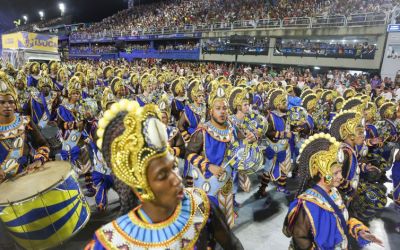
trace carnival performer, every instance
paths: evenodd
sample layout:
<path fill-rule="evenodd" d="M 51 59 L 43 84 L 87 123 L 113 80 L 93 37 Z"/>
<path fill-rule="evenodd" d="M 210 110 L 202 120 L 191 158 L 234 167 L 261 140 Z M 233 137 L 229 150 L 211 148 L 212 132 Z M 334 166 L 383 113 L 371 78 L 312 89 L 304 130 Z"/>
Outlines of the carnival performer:
<path fill-rule="evenodd" d="M 30 100 L 29 100 L 27 109 L 26 110 L 26 114 L 31 116 L 34 123 L 41 129 L 42 129 L 50 125 L 55 125 L 55 120 L 57 116 L 57 108 L 61 101 L 57 93 L 58 92 L 53 91 L 53 83 L 51 79 L 47 75 L 39 78 L 37 85 L 37 87 L 40 92 L 36 91 L 32 91 Z"/>
<path fill-rule="evenodd" d="M 37 87 L 38 82 L 40 75 L 39 76 L 40 70 L 40 66 L 38 62 L 33 62 L 29 64 L 29 75 L 27 81 L 28 88 L 29 87 Z"/>
<path fill-rule="evenodd" d="M 190 82 L 188 88 L 187 92 L 188 98 L 189 103 L 185 105 L 183 114 L 182 114 L 178 123 L 178 127 L 186 143 L 189 141 L 191 136 L 196 130 L 199 124 L 204 123 L 206 118 L 206 106 L 204 105 L 205 97 L 205 90 L 199 80 L 195 79 Z"/>
<path fill-rule="evenodd" d="M 253 173 L 258 171 L 263 165 L 263 154 L 259 147 L 263 133 L 267 130 L 267 122 L 262 116 L 254 113 L 250 113 L 250 96 L 247 90 L 241 87 L 236 87 L 232 89 L 228 98 L 228 103 L 230 111 L 233 114 L 229 116 L 229 120 L 237 131 L 239 131 L 246 136 L 243 140 L 235 140 L 232 151 L 239 151 L 243 148 L 243 153 L 237 156 L 238 157 L 236 167 L 233 169 L 234 199 L 235 208 L 241 206 L 237 202 L 235 198 L 239 185 L 244 191 L 249 192 L 251 183 L 247 173 Z"/>
<path fill-rule="evenodd" d="M 119 179 L 134 189 L 136 194 L 140 197 L 142 204 L 131 211 L 97 230 L 93 241 L 85 249 L 117 249 L 122 246 L 126 249 L 137 249 L 141 248 L 152 249 L 207 249 L 210 239 L 215 240 L 225 249 L 243 249 L 240 242 L 229 229 L 220 210 L 213 203 L 209 201 L 204 191 L 197 189 L 185 189 L 182 184 L 181 178 L 177 172 L 174 158 L 168 148 L 168 138 L 164 124 L 160 120 L 160 115 L 156 105 L 150 104 L 141 107 L 134 101 L 122 100 L 114 105 L 105 113 L 104 117 L 99 123 L 99 139 L 97 143 L 103 154 L 108 165 Z"/>
<path fill-rule="evenodd" d="M 170 89 L 172 93 L 173 97 L 171 104 L 171 113 L 175 121 L 179 121 L 181 116 L 185 112 L 186 98 L 186 94 L 184 82 L 184 79 L 180 78 L 176 78 L 171 84 Z"/>
<path fill-rule="evenodd" d="M 333 120 L 330 127 L 330 134 L 343 144 L 341 144 L 344 155 L 342 170 L 342 175 L 344 179 L 339 187 L 338 187 L 346 204 L 349 205 L 356 193 L 359 182 L 360 175 L 360 171 L 366 171 L 374 166 L 368 164 L 359 162 L 359 156 L 355 146 L 359 145 L 363 145 L 364 141 L 365 128 L 363 122 L 363 117 L 359 112 L 347 110 L 348 111 L 343 111 L 336 115 Z"/>
<path fill-rule="evenodd" d="M 111 82 L 110 85 L 110 87 L 113 92 L 113 93 L 117 99 L 117 100 L 125 98 L 127 98 L 129 93 L 128 90 L 125 85 L 122 78 L 118 77 L 114 77 Z"/>
<path fill-rule="evenodd" d="M 69 77 L 68 73 L 68 69 L 64 67 L 61 67 L 57 72 L 56 82 L 54 83 L 55 89 L 55 91 L 59 92 L 63 97 L 67 97 L 67 88 Z"/>
<path fill-rule="evenodd" d="M 291 165 L 291 154 L 289 145 L 289 141 L 292 136 L 292 131 L 290 131 L 289 125 L 286 121 L 287 103 L 287 93 L 280 89 L 276 89 L 271 91 L 268 97 L 268 105 L 271 110 L 267 118 L 268 122 L 268 129 L 266 133 L 267 141 L 267 147 L 265 152 L 266 158 L 265 166 L 261 178 L 261 185 L 259 189 L 255 194 L 256 198 L 266 197 L 267 195 L 265 190 L 271 180 L 278 183 L 277 191 L 289 196 L 290 192 L 286 188 L 287 173 L 289 173 Z"/>
<path fill-rule="evenodd" d="M 106 66 L 103 70 L 103 78 L 101 82 L 103 87 L 106 87 L 110 85 L 112 78 L 113 80 L 114 74 L 114 69 L 110 66 Z"/>
<path fill-rule="evenodd" d="M 25 171 L 29 172 L 42 166 L 49 158 L 50 151 L 47 142 L 40 132 L 35 123 L 32 122 L 29 116 L 24 116 L 16 112 L 18 104 L 18 97 L 16 91 L 9 80 L 2 78 L 0 80 L 0 167 L 0 184 L 4 181 L 17 176 Z M 2 223 L 0 223 L 0 246 L 9 248 L 6 249 L 17 249 L 16 243 L 7 232 Z"/>
<path fill-rule="evenodd" d="M 16 78 L 14 82 L 16 89 L 18 97 L 19 106 L 17 112 L 20 113 L 26 113 L 28 109 L 28 104 L 31 98 L 31 92 L 33 88 L 34 87 L 27 88 L 27 78 L 25 73 L 23 70 L 19 70 L 17 74 Z"/>
<path fill-rule="evenodd" d="M 70 161 L 76 172 L 79 176 L 84 176 L 86 185 L 87 195 L 90 196 L 94 196 L 96 192 L 93 186 L 91 173 L 92 169 L 92 165 L 89 156 L 90 147 L 89 149 L 90 140 L 89 136 L 85 130 L 85 118 L 82 110 L 84 110 L 82 103 L 81 96 L 82 91 L 80 81 L 78 77 L 74 76 L 71 79 L 68 85 L 68 99 L 64 99 L 63 103 L 58 107 L 57 112 L 58 116 L 57 118 L 58 126 L 61 131 L 62 143 L 61 158 L 66 161 Z"/>
<path fill-rule="evenodd" d="M 32 121 L 29 116 L 24 116 L 16 113 L 16 109 L 18 100 L 16 91 L 10 82 L 0 79 L 0 132 L 1 136 L 0 145 L 1 150 L 0 159 L 1 166 L 0 171 L 0 183 L 3 181 L 20 173 L 26 169 L 30 170 L 39 167 L 49 159 L 50 150 L 46 141 L 35 124 Z M 31 150 L 30 146 L 32 146 L 34 151 Z M 35 155 L 31 154 L 35 151 Z"/>
<path fill-rule="evenodd" d="M 206 191 L 211 201 L 215 204 L 220 207 L 228 223 L 232 227 L 234 224 L 234 216 L 235 218 L 233 199 L 233 183 L 232 178 L 233 170 L 232 166 L 236 161 L 230 162 L 228 153 L 232 144 L 235 139 L 234 129 L 228 120 L 228 104 L 226 99 L 226 95 L 222 87 L 216 87 L 209 97 L 209 108 L 210 120 L 205 123 L 194 132 L 187 145 L 186 152 L 186 159 L 193 165 L 192 172 L 194 186 L 201 188 Z"/>
<path fill-rule="evenodd" d="M 344 154 L 341 150 L 341 145 L 335 138 L 327 134 L 321 133 L 310 137 L 300 150 L 299 163 L 302 181 L 297 198 L 290 204 L 288 213 L 285 219 L 284 224 L 283 231 L 286 236 L 292 238 L 291 245 L 291 249 L 349 249 L 349 236 L 353 237 L 361 247 L 365 246 L 370 243 L 374 243 L 383 246 L 382 241 L 372 234 L 364 224 L 356 219 L 349 216 L 344 202 L 337 188 L 341 185 L 342 177 L 342 163 L 344 159 Z"/>
<path fill-rule="evenodd" d="M 139 104 L 141 106 L 145 106 L 143 105 L 148 104 L 153 103 L 154 99 L 153 97 L 154 85 L 157 81 L 157 79 L 152 75 L 148 73 L 146 73 L 142 75 L 140 84 L 141 90 L 142 92 L 136 96 L 136 100 Z"/>

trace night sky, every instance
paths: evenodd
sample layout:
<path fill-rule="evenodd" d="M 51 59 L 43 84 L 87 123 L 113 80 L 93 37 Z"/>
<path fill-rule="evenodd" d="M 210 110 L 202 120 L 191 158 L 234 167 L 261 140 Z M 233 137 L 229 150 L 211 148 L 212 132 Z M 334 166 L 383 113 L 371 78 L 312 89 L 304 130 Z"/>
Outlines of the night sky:
<path fill-rule="evenodd" d="M 62 1 L 66 6 L 66 11 L 65 15 L 72 15 L 73 21 L 74 23 L 81 22 L 96 22 L 121 10 L 127 8 L 128 4 L 128 0 L 0 0 L 0 33 L 15 27 L 13 21 L 17 19 L 21 19 L 21 23 L 23 23 L 22 15 L 28 15 L 29 22 L 36 22 L 40 20 L 38 13 L 39 10 L 44 10 L 46 19 L 58 17 L 60 13 L 58 5 Z M 147 2 L 146 0 L 142 0 L 141 2 Z"/>

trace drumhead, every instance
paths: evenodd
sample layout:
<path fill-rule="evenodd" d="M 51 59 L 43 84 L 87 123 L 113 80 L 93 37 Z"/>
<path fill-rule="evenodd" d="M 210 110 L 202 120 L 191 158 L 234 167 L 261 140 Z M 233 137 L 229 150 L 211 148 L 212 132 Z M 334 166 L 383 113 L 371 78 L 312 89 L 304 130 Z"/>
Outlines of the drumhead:
<path fill-rule="evenodd" d="M 0 204 L 6 204 L 10 202 L 15 202 L 23 200 L 34 196 L 40 192 L 42 192 L 55 185 L 56 184 L 60 183 L 61 180 L 66 178 L 69 174 L 71 167 L 70 163 L 65 161 L 52 161 L 45 164 L 42 169 L 30 174 L 20 177 L 13 181 L 8 181 L 4 183 L 0 184 Z"/>

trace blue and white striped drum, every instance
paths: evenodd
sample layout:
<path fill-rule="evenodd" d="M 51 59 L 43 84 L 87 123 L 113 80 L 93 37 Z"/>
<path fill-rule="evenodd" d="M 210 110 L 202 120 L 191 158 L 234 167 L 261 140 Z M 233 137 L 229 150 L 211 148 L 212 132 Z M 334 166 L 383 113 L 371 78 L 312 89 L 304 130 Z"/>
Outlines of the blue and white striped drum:
<path fill-rule="evenodd" d="M 89 219 L 90 215 L 90 208 L 83 195 L 71 169 L 71 165 L 68 162 L 57 161 L 46 163 L 43 168 L 31 174 L 23 176 L 13 181 L 8 181 L 0 185 L 0 219 L 10 234 L 19 245 L 26 249 L 47 249 L 59 245 L 71 237 L 83 228 Z"/>

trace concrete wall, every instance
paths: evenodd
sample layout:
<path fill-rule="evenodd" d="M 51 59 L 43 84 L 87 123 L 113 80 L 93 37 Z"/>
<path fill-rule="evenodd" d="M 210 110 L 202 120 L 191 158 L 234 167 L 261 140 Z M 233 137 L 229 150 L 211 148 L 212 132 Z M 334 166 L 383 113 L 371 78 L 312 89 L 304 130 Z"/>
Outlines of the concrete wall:
<path fill-rule="evenodd" d="M 380 69 L 381 62 L 385 47 L 386 31 L 386 25 L 381 26 L 361 27 L 337 27 L 307 29 L 301 28 L 265 30 L 260 29 L 246 30 L 222 31 L 203 33 L 203 38 L 222 37 L 227 37 L 235 34 L 239 35 L 260 36 L 265 36 L 270 37 L 270 46 L 268 56 L 260 56 L 238 55 L 238 62 L 251 63 L 276 64 L 281 64 L 305 66 L 311 66 L 334 67 L 357 69 Z M 276 38 L 280 37 L 285 38 L 290 38 L 294 39 L 299 38 L 330 39 L 348 37 L 348 36 L 357 37 L 374 37 L 377 41 L 377 49 L 374 60 L 369 60 L 364 59 L 326 58 L 287 56 L 273 56 Z M 235 62 L 235 56 L 231 55 L 205 54 L 201 53 L 200 60 L 222 61 Z"/>

